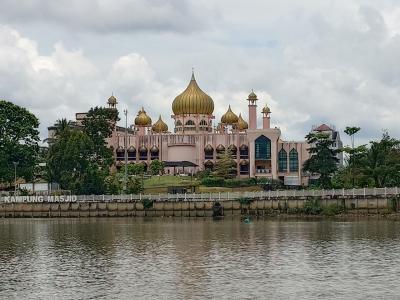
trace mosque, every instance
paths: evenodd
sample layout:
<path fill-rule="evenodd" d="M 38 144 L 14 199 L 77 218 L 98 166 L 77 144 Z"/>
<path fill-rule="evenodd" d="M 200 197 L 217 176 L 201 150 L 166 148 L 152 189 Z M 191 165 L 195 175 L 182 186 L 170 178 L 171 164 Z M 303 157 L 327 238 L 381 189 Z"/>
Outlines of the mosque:
<path fill-rule="evenodd" d="M 258 96 L 252 91 L 248 97 L 248 121 L 240 114 L 235 114 L 229 106 L 225 114 L 221 118 L 216 127 L 213 126 L 214 114 L 214 100 L 198 86 L 193 72 L 191 79 L 186 89 L 173 100 L 172 105 L 174 128 L 170 130 L 160 115 L 154 123 L 143 107 L 138 113 L 133 124 L 126 133 L 124 127 L 116 126 L 113 134 L 108 141 L 115 151 L 116 166 L 121 167 L 125 160 L 125 147 L 127 148 L 127 163 L 142 163 L 148 166 L 152 160 L 157 159 L 165 163 L 165 173 L 172 174 L 182 173 L 192 174 L 205 169 L 213 169 L 219 159 L 219 155 L 227 150 L 232 154 L 236 164 L 236 177 L 264 177 L 274 179 L 279 179 L 287 185 L 307 185 L 309 177 L 302 173 L 302 164 L 309 158 L 308 145 L 305 141 L 297 142 L 281 140 L 281 132 L 279 128 L 270 126 L 271 111 L 268 106 L 263 107 L 259 112 L 257 108 Z M 112 95 L 108 100 L 108 107 L 116 109 L 117 99 Z M 257 120 L 259 114 L 262 119 L 262 128 L 257 128 Z M 78 124 L 84 118 L 85 114 L 77 114 Z M 125 135 L 127 136 L 125 145 Z"/>

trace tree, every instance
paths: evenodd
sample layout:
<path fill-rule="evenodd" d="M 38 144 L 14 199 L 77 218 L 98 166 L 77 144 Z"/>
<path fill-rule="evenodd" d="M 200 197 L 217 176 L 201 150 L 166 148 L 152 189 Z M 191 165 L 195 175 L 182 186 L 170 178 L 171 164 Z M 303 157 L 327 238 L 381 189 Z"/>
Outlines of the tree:
<path fill-rule="evenodd" d="M 128 175 L 140 175 L 144 173 L 145 173 L 145 171 L 146 167 L 144 163 L 138 163 L 134 164 L 130 164 L 128 165 L 128 169 L 127 171 Z M 121 171 L 122 172 L 123 172 L 122 168 Z"/>
<path fill-rule="evenodd" d="M 224 152 L 219 154 L 218 158 L 213 175 L 217 177 L 226 179 L 235 177 L 236 175 L 236 164 L 231 153 L 227 148 Z"/>
<path fill-rule="evenodd" d="M 356 133 L 360 131 L 361 127 L 346 127 L 344 131 L 345 133 L 351 137 L 352 148 L 346 147 L 342 150 L 347 153 L 349 156 L 348 162 L 350 166 L 350 175 L 352 179 L 352 187 L 356 186 L 355 185 L 356 167 L 357 161 L 356 161 L 365 150 L 365 147 L 361 146 L 362 147 L 354 147 L 354 137 Z"/>
<path fill-rule="evenodd" d="M 310 154 L 310 158 L 304 162 L 303 171 L 307 171 L 313 174 L 317 174 L 319 177 L 317 181 L 319 186 L 325 188 L 329 188 L 331 185 L 331 178 L 333 174 L 337 171 L 337 164 L 339 160 L 337 159 L 336 155 L 339 151 L 332 148 L 334 141 L 329 138 L 329 135 L 322 133 L 311 133 L 306 136 L 307 141 L 310 146 L 308 150 Z"/>
<path fill-rule="evenodd" d="M 159 175 L 164 169 L 164 163 L 158 160 L 153 160 L 149 166 L 150 172 L 153 175 Z"/>
<path fill-rule="evenodd" d="M 48 168 L 51 178 L 59 183 L 61 188 L 70 190 L 78 194 L 99 194 L 104 193 L 107 189 L 106 178 L 109 174 L 110 168 L 114 161 L 113 156 L 112 149 L 107 146 L 106 139 L 112 135 L 116 120 L 118 120 L 118 113 L 116 110 L 96 107 L 91 109 L 83 122 L 83 127 L 71 128 L 70 123 L 65 120 L 60 120 L 55 142 L 50 146 L 48 157 Z"/>
<path fill-rule="evenodd" d="M 365 177 L 366 176 L 372 179 L 375 187 L 393 186 L 399 183 L 400 171 L 400 140 L 395 139 L 390 137 L 388 133 L 385 131 L 380 141 L 374 141 L 370 142 L 370 147 L 363 158 L 361 164 L 361 171 Z"/>
<path fill-rule="evenodd" d="M 34 115 L 24 108 L 7 101 L 0 100 L 0 182 L 10 183 L 14 181 L 14 162 L 18 163 L 17 170 L 17 175 L 27 180 L 32 180 L 38 149 L 39 133 L 38 131 L 39 121 Z"/>
<path fill-rule="evenodd" d="M 354 149 L 354 137 L 356 133 L 360 131 L 361 128 L 359 127 L 346 127 L 344 131 L 345 133 L 351 137 L 352 148 Z"/>

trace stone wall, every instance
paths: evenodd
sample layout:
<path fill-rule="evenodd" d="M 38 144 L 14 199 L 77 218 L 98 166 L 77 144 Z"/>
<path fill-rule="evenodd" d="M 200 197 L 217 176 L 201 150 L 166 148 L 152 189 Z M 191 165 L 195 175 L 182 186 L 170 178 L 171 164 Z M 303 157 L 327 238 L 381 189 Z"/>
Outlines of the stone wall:
<path fill-rule="evenodd" d="M 247 199 L 250 201 L 228 200 L 220 201 L 216 200 L 186 201 L 174 201 L 168 200 L 154 201 L 150 204 L 141 201 L 85 202 L 43 203 L 4 203 L 0 204 L 0 217 L 113 217 L 209 217 L 213 216 L 213 208 L 218 202 L 223 208 L 223 216 L 257 215 L 261 216 L 276 213 L 281 213 L 302 214 L 302 210 L 306 201 L 319 201 L 320 207 L 336 206 L 341 208 L 345 207 L 345 212 L 353 214 L 369 214 L 398 212 L 400 207 L 400 197 L 384 197 L 372 196 L 370 197 L 336 197 L 332 198 L 291 197 L 275 199 L 259 198 Z"/>

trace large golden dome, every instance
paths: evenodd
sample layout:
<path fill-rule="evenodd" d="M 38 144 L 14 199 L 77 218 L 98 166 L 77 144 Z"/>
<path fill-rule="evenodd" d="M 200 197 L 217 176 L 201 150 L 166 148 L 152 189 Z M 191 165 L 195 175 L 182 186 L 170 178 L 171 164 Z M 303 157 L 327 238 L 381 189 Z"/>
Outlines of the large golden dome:
<path fill-rule="evenodd" d="M 230 105 L 229 106 L 228 110 L 221 118 L 221 123 L 225 124 L 232 125 L 238 122 L 238 116 L 234 113 L 232 111 Z"/>
<path fill-rule="evenodd" d="M 151 126 L 152 121 L 150 117 L 147 114 L 143 107 L 142 108 L 138 113 L 137 117 L 135 119 L 135 125 L 140 126 Z"/>
<path fill-rule="evenodd" d="M 166 123 L 162 120 L 162 119 L 160 114 L 158 121 L 152 126 L 152 130 L 155 132 L 159 133 L 163 132 L 167 132 L 168 131 L 168 127 Z"/>
<path fill-rule="evenodd" d="M 214 108 L 214 103 L 211 97 L 202 91 L 197 84 L 193 72 L 192 74 L 191 81 L 186 89 L 179 95 L 175 98 L 172 104 L 172 109 L 175 115 L 186 114 L 199 114 L 212 115 Z"/>

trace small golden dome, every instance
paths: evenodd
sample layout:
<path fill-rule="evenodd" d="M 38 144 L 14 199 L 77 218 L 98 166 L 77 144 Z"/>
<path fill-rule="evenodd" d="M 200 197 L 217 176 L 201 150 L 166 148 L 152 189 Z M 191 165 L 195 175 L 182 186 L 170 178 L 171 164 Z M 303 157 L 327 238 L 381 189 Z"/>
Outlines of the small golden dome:
<path fill-rule="evenodd" d="M 158 153 L 159 152 L 159 148 L 155 145 L 154 144 L 150 150 L 151 153 Z"/>
<path fill-rule="evenodd" d="M 248 100 L 253 101 L 258 100 L 257 96 L 252 89 L 252 92 L 249 94 L 248 99 Z"/>
<path fill-rule="evenodd" d="M 271 112 L 270 108 L 266 105 L 265 106 L 262 110 L 262 113 L 265 114 L 271 113 Z"/>
<path fill-rule="evenodd" d="M 166 132 L 168 131 L 168 127 L 166 123 L 162 120 L 161 115 L 160 114 L 158 121 L 152 126 L 152 130 L 155 132 L 159 133 Z"/>
<path fill-rule="evenodd" d="M 150 117 L 146 114 L 146 111 L 142 108 L 138 113 L 137 117 L 135 119 L 135 125 L 140 126 L 151 126 L 152 121 Z"/>
<path fill-rule="evenodd" d="M 110 96 L 107 102 L 108 104 L 113 105 L 117 104 L 117 100 L 113 95 L 111 96 Z"/>
<path fill-rule="evenodd" d="M 248 124 L 242 117 L 240 113 L 239 116 L 237 124 L 237 128 L 240 132 L 241 131 L 248 129 Z"/>
<path fill-rule="evenodd" d="M 192 74 L 191 81 L 185 90 L 179 95 L 175 98 L 172 104 L 172 110 L 175 115 L 186 114 L 200 114 L 211 115 L 214 110 L 214 103 L 211 97 L 202 91 L 198 86 L 193 73 Z"/>
<path fill-rule="evenodd" d="M 221 123 L 226 124 L 232 125 L 238 122 L 238 116 L 234 113 L 232 111 L 230 105 L 229 106 L 228 111 L 223 115 L 221 119 Z"/>

